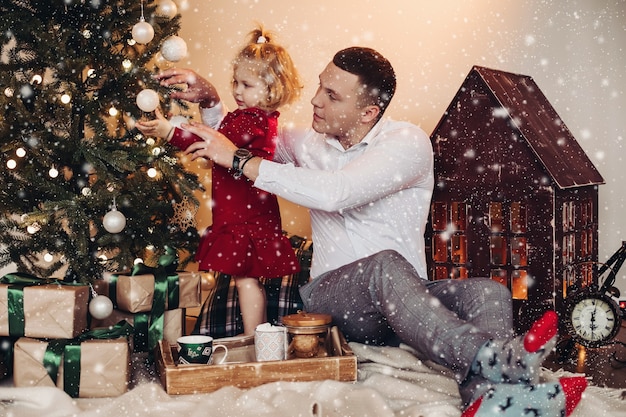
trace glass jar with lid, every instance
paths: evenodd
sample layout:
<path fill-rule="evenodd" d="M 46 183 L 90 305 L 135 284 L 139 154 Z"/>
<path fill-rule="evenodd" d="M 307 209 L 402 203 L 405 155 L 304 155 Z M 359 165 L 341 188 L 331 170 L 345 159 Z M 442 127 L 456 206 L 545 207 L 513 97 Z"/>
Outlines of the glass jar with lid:
<path fill-rule="evenodd" d="M 282 317 L 282 323 L 287 329 L 290 338 L 289 351 L 298 358 L 310 358 L 322 355 L 326 352 L 325 345 L 332 320 L 331 316 L 327 314 L 315 313 L 310 313 L 299 311 L 298 313 Z"/>

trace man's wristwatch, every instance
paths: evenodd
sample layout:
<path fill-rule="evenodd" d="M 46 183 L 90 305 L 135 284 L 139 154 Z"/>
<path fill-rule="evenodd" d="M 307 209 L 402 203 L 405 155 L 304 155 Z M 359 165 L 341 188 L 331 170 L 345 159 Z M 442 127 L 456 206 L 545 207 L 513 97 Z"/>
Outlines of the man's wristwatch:
<path fill-rule="evenodd" d="M 236 150 L 234 154 L 232 168 L 234 172 L 233 177 L 238 178 L 243 175 L 243 167 L 248 160 L 254 156 L 249 150 L 240 148 Z"/>

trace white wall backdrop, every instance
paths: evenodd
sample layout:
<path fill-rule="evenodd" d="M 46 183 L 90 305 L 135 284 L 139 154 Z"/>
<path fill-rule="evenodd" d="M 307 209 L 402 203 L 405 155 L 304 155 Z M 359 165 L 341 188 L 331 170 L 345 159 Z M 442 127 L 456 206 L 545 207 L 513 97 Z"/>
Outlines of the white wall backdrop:
<path fill-rule="evenodd" d="M 311 113 L 310 100 L 317 86 L 317 76 L 338 49 L 354 45 L 374 47 L 387 57 L 395 67 L 398 78 L 398 92 L 387 113 L 393 118 L 407 120 L 419 125 L 430 134 L 472 66 L 479 65 L 532 76 L 606 180 L 600 188 L 600 208 L 599 259 L 604 262 L 626 239 L 626 169 L 625 165 L 626 91 L 626 0 L 567 0 L 555 2 L 548 0 L 443 0 L 437 1 L 415 0 L 354 0 L 176 0 L 183 17 L 181 36 L 187 41 L 189 56 L 176 65 L 194 69 L 214 82 L 229 106 L 234 107 L 229 88 L 231 75 L 230 61 L 248 33 L 258 21 L 277 33 L 278 39 L 291 53 L 305 82 L 303 100 L 283 112 L 282 123 L 310 124 Z M 300 233 L 308 233 L 307 212 L 281 201 L 286 229 Z M 618 286 L 626 294 L 626 265 L 618 276 Z M 206 226 L 210 221 L 207 206 L 201 214 L 200 226 Z"/>

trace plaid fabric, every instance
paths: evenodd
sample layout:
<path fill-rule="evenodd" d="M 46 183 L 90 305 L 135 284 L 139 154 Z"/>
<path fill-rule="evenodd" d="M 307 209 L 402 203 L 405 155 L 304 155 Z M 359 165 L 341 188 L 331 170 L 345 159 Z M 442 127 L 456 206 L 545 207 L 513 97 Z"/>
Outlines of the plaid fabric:
<path fill-rule="evenodd" d="M 210 335 L 215 338 L 230 337 L 243 333 L 243 324 L 240 313 L 237 290 L 233 279 L 228 274 L 216 274 L 216 286 L 211 290 L 202 306 L 200 314 L 194 327 L 193 333 Z M 262 279 L 267 295 L 267 318 L 270 323 L 279 324 L 281 316 L 292 314 L 304 308 L 299 292 L 299 288 L 308 282 L 313 249 L 312 243 L 301 237 L 293 235 L 289 239 L 299 261 L 301 268 L 300 272 L 278 278 Z"/>

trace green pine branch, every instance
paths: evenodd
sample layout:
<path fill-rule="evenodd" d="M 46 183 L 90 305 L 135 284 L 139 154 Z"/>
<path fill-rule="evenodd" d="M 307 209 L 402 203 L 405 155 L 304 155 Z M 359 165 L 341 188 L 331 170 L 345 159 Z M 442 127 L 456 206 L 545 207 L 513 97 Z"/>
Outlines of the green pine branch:
<path fill-rule="evenodd" d="M 183 168 L 170 146 L 159 141 L 151 142 L 130 127 L 130 121 L 145 116 L 135 103 L 135 96 L 146 87 L 160 92 L 165 109 L 169 106 L 168 92 L 151 77 L 158 69 L 153 61 L 164 40 L 180 31 L 180 15 L 170 19 L 154 16 L 156 1 L 144 1 L 144 15 L 155 31 L 155 38 L 147 45 L 133 44 L 131 32 L 141 15 L 141 3 L 136 1 L 99 2 L 56 0 L 5 0 L 0 3 L 0 37 L 2 57 L 0 61 L 0 105 L 5 110 L 0 116 L 0 142 L 5 168 L 0 173 L 0 267 L 16 263 L 18 270 L 45 277 L 64 275 L 66 279 L 86 282 L 100 277 L 102 272 L 129 268 L 138 256 L 153 266 L 166 247 L 179 249 L 181 267 L 192 259 L 198 242 L 197 229 L 183 229 L 173 221 L 173 205 L 186 198 L 198 206 L 194 192 L 200 188 L 197 177 Z M 128 220 L 121 233 L 108 233 L 103 224 L 103 216 L 114 207 Z M 157 178 L 147 175 L 150 168 L 157 169 Z"/>

